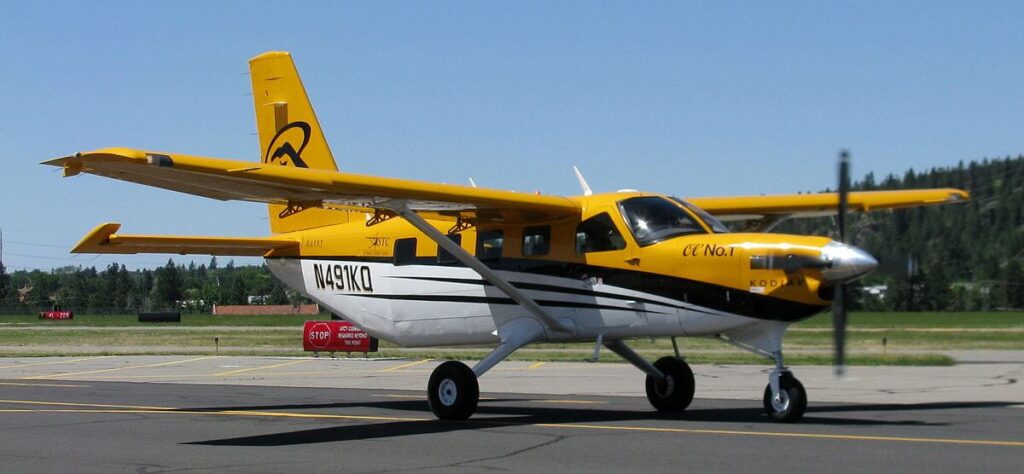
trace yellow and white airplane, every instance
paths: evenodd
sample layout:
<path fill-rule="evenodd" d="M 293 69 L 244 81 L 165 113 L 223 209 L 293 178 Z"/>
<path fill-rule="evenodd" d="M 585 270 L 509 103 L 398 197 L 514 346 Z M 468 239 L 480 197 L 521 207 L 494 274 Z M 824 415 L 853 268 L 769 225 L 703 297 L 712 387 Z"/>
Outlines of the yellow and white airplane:
<path fill-rule="evenodd" d="M 268 51 L 249 61 L 262 156 L 260 163 L 121 148 L 106 148 L 44 162 L 64 169 L 64 177 L 88 173 L 216 199 L 268 203 L 272 237 L 255 238 L 119 234 L 120 224 L 106 223 L 92 230 L 71 252 L 119 254 L 151 253 L 262 256 L 273 273 L 288 285 L 378 337 L 405 346 L 488 344 L 495 348 L 472 367 L 453 360 L 436 367 L 428 382 L 430 408 L 441 419 L 466 419 L 475 411 L 479 397 L 478 378 L 517 349 L 534 342 L 591 341 L 608 348 L 647 374 L 646 391 L 651 404 L 660 411 L 682 411 L 691 403 L 695 388 L 692 370 L 678 353 L 651 363 L 632 350 L 626 341 L 637 338 L 715 337 L 771 359 L 776 364 L 764 393 L 764 409 L 774 420 L 795 421 L 803 415 L 808 397 L 800 383 L 783 364 L 782 337 L 788 326 L 830 307 L 835 289 L 873 270 L 878 263 L 864 251 L 829 238 L 764 233 L 786 218 L 844 214 L 846 206 L 862 211 L 902 208 L 965 201 L 967 192 L 945 189 L 699 198 L 687 199 L 636 191 L 593 193 L 577 170 L 582 196 L 550 196 L 339 172 L 289 53 Z M 753 232 L 731 233 L 721 220 L 759 221 Z"/>

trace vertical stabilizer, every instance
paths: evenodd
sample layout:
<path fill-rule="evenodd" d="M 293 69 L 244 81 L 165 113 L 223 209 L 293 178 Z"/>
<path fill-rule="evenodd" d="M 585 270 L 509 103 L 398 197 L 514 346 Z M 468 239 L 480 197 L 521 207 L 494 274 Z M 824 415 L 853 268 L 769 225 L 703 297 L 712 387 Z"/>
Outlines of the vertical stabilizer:
<path fill-rule="evenodd" d="M 265 52 L 249 61 L 262 163 L 335 171 L 338 169 L 289 52 Z M 304 209 L 279 205 L 269 205 L 269 217 L 272 233 L 289 232 L 339 223 L 348 222 L 348 213 L 317 208 Z"/>

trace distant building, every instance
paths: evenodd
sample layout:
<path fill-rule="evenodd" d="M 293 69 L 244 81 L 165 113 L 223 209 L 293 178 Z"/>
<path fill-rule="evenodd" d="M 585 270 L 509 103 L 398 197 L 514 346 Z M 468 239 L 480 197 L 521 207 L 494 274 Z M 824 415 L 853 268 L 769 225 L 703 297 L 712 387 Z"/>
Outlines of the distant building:
<path fill-rule="evenodd" d="M 214 304 L 212 308 L 212 314 L 217 315 L 283 315 L 287 314 L 316 315 L 320 313 L 320 307 L 316 304 L 288 305 L 218 305 Z"/>
<path fill-rule="evenodd" d="M 261 305 L 265 304 L 269 301 L 270 297 L 269 295 L 251 295 L 247 297 L 247 303 L 250 305 Z"/>
<path fill-rule="evenodd" d="M 887 285 L 873 285 L 861 287 L 864 294 L 881 299 L 884 299 L 887 291 Z"/>

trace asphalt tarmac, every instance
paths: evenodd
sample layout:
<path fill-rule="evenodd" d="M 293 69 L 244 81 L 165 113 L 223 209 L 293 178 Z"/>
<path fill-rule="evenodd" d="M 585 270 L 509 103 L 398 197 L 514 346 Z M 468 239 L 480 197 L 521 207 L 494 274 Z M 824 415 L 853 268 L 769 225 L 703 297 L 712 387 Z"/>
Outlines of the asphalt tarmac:
<path fill-rule="evenodd" d="M 1024 394 L 1015 383 L 1020 364 L 1003 363 L 990 370 L 999 383 L 989 395 L 977 389 L 973 400 L 937 401 L 919 395 L 932 391 L 890 388 L 896 398 L 863 397 L 852 391 L 856 403 L 816 401 L 814 386 L 829 390 L 814 368 L 800 368 L 812 402 L 802 423 L 789 425 L 770 422 L 761 412 L 760 391 L 731 399 L 707 394 L 731 393 L 714 382 L 723 374 L 731 379 L 750 371 L 760 379 L 740 382 L 761 387 L 760 368 L 698 366 L 698 398 L 682 416 L 653 413 L 645 398 L 629 394 L 615 396 L 597 395 L 592 386 L 633 387 L 642 379 L 616 364 L 513 364 L 482 378 L 482 399 L 477 414 L 468 422 L 434 421 L 421 389 L 387 388 L 399 379 L 424 384 L 433 361 L 349 361 L 170 356 L 0 360 L 0 460 L 3 472 L 155 472 L 172 471 L 271 472 L 519 471 L 660 472 L 806 472 L 839 471 L 1020 472 L 1024 457 Z M 955 394 L 953 377 L 934 383 L 935 391 Z M 887 373 L 898 368 L 874 368 L 882 381 L 899 379 Z M 579 387 L 567 393 L 554 380 Z M 378 388 L 366 389 L 336 387 L 360 384 Z"/>

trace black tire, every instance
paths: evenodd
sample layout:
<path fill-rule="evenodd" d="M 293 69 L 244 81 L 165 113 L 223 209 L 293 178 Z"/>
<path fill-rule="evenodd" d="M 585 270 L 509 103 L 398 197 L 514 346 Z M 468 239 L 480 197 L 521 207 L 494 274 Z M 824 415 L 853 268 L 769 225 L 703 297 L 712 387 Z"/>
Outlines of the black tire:
<path fill-rule="evenodd" d="M 770 383 L 765 390 L 763 400 L 764 408 L 767 415 L 775 421 L 791 423 L 801 420 L 806 410 L 807 402 L 806 391 L 800 382 L 790 372 L 783 372 L 780 377 L 781 400 L 778 404 L 773 403 Z"/>
<path fill-rule="evenodd" d="M 685 361 L 674 357 L 663 357 L 654 363 L 654 366 L 664 373 L 666 377 L 660 380 L 648 374 L 646 381 L 646 389 L 648 400 L 655 409 L 662 412 L 682 412 L 691 404 L 695 390 L 695 380 L 691 369 Z"/>
<path fill-rule="evenodd" d="M 433 370 L 428 383 L 428 399 L 431 410 L 439 420 L 466 420 L 474 413 L 479 401 L 479 388 L 476 376 L 468 366 L 458 361 L 446 361 Z"/>

